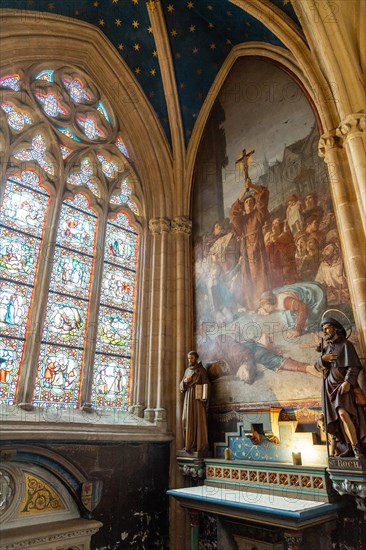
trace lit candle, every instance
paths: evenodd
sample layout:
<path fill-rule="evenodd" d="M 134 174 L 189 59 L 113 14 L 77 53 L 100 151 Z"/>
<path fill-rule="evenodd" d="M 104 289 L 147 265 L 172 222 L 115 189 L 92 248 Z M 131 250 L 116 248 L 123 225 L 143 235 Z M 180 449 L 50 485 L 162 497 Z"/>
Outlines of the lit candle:
<path fill-rule="evenodd" d="M 292 452 L 292 461 L 294 465 L 302 465 L 302 461 L 301 452 Z"/>
<path fill-rule="evenodd" d="M 231 460 L 232 458 L 231 452 L 230 448 L 226 448 L 224 452 L 225 461 L 226 460 Z"/>

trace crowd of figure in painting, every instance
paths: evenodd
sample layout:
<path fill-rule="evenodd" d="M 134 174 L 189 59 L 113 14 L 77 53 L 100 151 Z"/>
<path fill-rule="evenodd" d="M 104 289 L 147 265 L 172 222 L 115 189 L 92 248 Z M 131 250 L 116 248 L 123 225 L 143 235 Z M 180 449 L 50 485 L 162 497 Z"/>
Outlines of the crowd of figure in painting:
<path fill-rule="evenodd" d="M 299 348 L 288 344 L 295 343 L 305 334 L 318 332 L 321 315 L 330 307 L 349 311 L 349 292 L 341 252 L 339 237 L 329 198 L 324 194 L 308 193 L 302 197 L 294 195 L 289 196 L 285 207 L 270 213 L 268 208 L 269 198 L 269 188 L 254 183 L 247 178 L 242 194 L 231 206 L 228 220 L 216 221 L 210 234 L 196 241 L 195 248 L 196 324 L 196 339 L 199 352 L 204 359 L 211 380 L 226 375 L 233 375 L 246 383 L 252 384 L 257 376 L 259 363 L 272 371 L 282 370 L 301 372 L 316 375 L 312 362 L 306 353 L 299 355 Z M 273 345 L 273 339 L 264 332 L 258 337 L 249 338 L 247 334 L 232 335 L 230 329 L 235 321 L 246 322 L 254 320 L 261 325 L 261 317 L 280 312 L 285 330 L 287 344 L 284 350 Z M 229 331 L 222 339 L 220 327 L 228 327 Z"/>
<path fill-rule="evenodd" d="M 271 215 L 268 209 L 269 188 L 254 184 L 248 179 L 246 192 L 231 206 L 229 219 L 215 223 L 211 234 L 200 240 L 195 247 L 197 310 L 205 312 L 210 311 L 216 323 L 231 322 L 245 312 L 256 312 L 260 315 L 266 315 L 277 310 L 288 311 L 296 316 L 296 323 L 289 336 L 300 336 L 321 314 L 327 305 L 349 304 L 349 294 L 334 215 L 330 208 L 329 201 L 326 196 L 312 192 L 303 197 L 290 195 L 283 217 Z"/>

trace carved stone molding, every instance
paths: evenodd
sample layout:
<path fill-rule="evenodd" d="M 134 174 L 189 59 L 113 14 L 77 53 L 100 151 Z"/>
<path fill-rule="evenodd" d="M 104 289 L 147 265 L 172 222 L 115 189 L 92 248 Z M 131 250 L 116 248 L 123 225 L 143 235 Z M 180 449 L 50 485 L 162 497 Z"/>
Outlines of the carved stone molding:
<path fill-rule="evenodd" d="M 153 218 L 149 220 L 149 228 L 150 232 L 154 235 L 160 234 L 166 232 L 170 232 L 171 227 L 171 223 L 169 219 L 165 218 Z"/>
<path fill-rule="evenodd" d="M 90 523 L 95 525 L 95 526 L 88 528 L 75 529 L 67 533 L 42 535 L 31 538 L 17 542 L 10 543 L 3 546 L 4 550 L 14 550 L 33 547 L 36 548 L 36 545 L 45 544 L 64 540 L 69 541 L 76 538 L 80 540 L 80 537 L 86 538 L 89 542 L 91 536 L 97 532 L 102 524 L 99 522 L 94 521 L 90 521 Z M 67 549 L 69 546 L 67 544 Z"/>
<path fill-rule="evenodd" d="M 349 114 L 341 123 L 336 130 L 337 136 L 344 138 L 351 138 L 364 132 L 366 127 L 366 114 L 363 112 L 353 114 Z"/>
<path fill-rule="evenodd" d="M 184 216 L 180 216 L 173 219 L 171 223 L 171 229 L 173 233 L 179 233 L 181 232 L 190 235 L 192 231 L 192 222 L 188 217 Z"/>
<path fill-rule="evenodd" d="M 327 153 L 330 149 L 337 148 L 342 148 L 343 142 L 342 137 L 337 134 L 337 130 L 331 130 L 330 132 L 326 132 L 320 137 L 318 147 L 318 153 L 320 157 L 325 158 Z"/>

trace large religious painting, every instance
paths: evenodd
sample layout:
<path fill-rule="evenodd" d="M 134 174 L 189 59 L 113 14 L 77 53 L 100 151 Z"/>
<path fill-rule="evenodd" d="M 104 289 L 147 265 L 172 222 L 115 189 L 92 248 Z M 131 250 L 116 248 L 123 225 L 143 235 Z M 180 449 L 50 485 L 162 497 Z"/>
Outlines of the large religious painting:
<path fill-rule="evenodd" d="M 203 135 L 195 167 L 193 201 L 193 230 L 195 281 L 195 335 L 198 352 L 209 373 L 212 384 L 212 403 L 276 403 L 282 405 L 295 402 L 306 404 L 319 401 L 321 381 L 312 365 L 318 354 L 321 316 L 328 310 L 351 331 L 353 319 L 339 236 L 335 219 L 325 163 L 318 155 L 319 127 L 311 105 L 300 87 L 289 74 L 271 62 L 252 58 L 241 58 L 233 67 L 214 104 Z"/>

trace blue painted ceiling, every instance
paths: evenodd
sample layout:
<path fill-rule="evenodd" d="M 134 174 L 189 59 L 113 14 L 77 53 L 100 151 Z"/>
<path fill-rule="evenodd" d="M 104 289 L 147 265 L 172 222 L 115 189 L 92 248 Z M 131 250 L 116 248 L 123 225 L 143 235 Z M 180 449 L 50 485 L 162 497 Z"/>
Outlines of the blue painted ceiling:
<path fill-rule="evenodd" d="M 233 46 L 240 43 L 250 41 L 259 41 L 283 46 L 276 36 L 261 22 L 261 10 L 258 6 L 258 18 L 253 17 L 228 0 L 161 0 L 172 53 L 186 141 L 188 143 L 194 124 L 204 100 L 222 64 Z M 85 21 L 98 27 L 110 40 L 136 77 L 153 107 L 169 139 L 170 137 L 167 110 L 153 33 L 145 0 L 1 0 L 1 8 L 25 9 L 63 15 Z M 290 0 L 272 0 L 275 9 L 280 9 L 300 27 Z"/>

